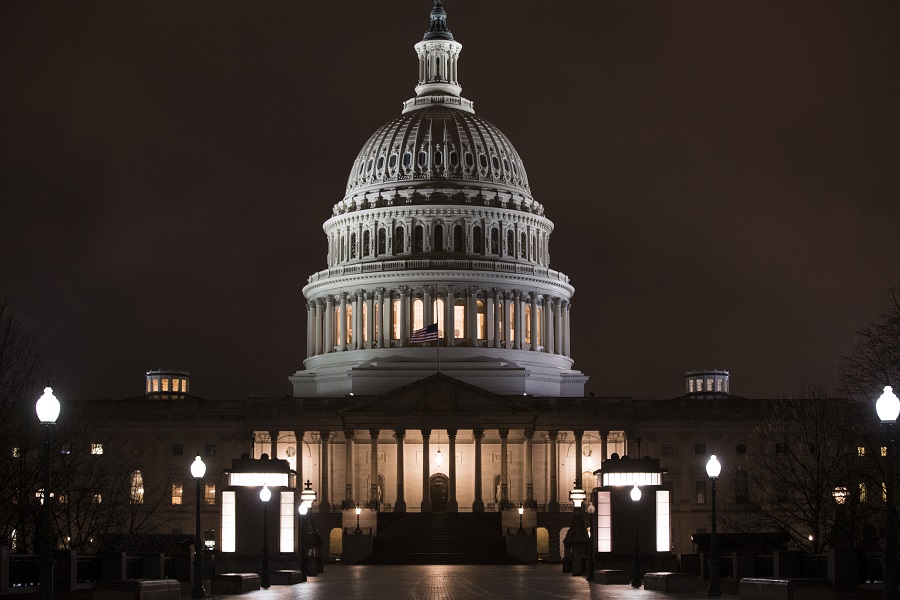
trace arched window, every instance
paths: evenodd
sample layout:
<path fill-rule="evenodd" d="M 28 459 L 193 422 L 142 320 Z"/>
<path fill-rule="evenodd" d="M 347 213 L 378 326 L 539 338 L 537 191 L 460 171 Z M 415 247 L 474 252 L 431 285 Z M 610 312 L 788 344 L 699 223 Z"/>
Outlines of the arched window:
<path fill-rule="evenodd" d="M 502 343 L 505 339 L 505 330 L 503 314 L 504 312 L 504 304 L 502 300 L 496 304 L 495 308 L 496 314 L 496 319 L 498 323 L 498 341 Z"/>
<path fill-rule="evenodd" d="M 531 326 L 531 306 L 527 303 L 524 308 L 525 320 L 524 326 L 525 330 L 525 335 L 524 340 L 525 344 L 531 344 L 532 337 Z"/>
<path fill-rule="evenodd" d="M 400 340 L 400 299 L 395 299 L 392 304 L 392 331 L 391 336 L 393 340 Z"/>
<path fill-rule="evenodd" d="M 434 230 L 434 246 L 433 251 L 440 252 L 444 250 L 443 230 L 443 226 L 440 224 L 436 224 Z"/>
<path fill-rule="evenodd" d="M 377 253 L 378 255 L 382 255 L 386 254 L 386 229 L 382 228 L 378 230 L 378 235 L 377 244 L 378 242 Z"/>
<path fill-rule="evenodd" d="M 477 254 L 483 254 L 483 240 L 482 231 L 481 227 L 477 225 L 473 227 L 472 237 L 473 235 L 473 252 Z"/>
<path fill-rule="evenodd" d="M 424 252 L 424 227 L 420 224 L 415 226 L 413 236 L 413 252 L 420 253 Z"/>
<path fill-rule="evenodd" d="M 464 339 L 465 335 L 465 309 L 464 300 L 460 298 L 455 300 L 453 305 L 454 313 L 454 339 Z"/>
<path fill-rule="evenodd" d="M 362 256 L 367 258 L 370 254 L 370 233 L 367 229 L 363 234 L 363 241 Z"/>
<path fill-rule="evenodd" d="M 478 300 L 476 305 L 477 311 L 477 338 L 480 340 L 484 340 L 487 338 L 486 333 L 486 314 L 484 301 Z"/>
<path fill-rule="evenodd" d="M 434 302 L 434 318 L 438 325 L 438 332 L 439 338 L 444 338 L 445 313 L 444 312 L 445 303 L 443 298 L 437 298 Z"/>
<path fill-rule="evenodd" d="M 461 225 L 458 224 L 454 226 L 453 235 L 453 250 L 456 252 L 464 252 L 463 237 L 463 230 Z"/>
<path fill-rule="evenodd" d="M 424 302 L 420 299 L 413 300 L 412 313 L 412 330 L 414 331 L 424 327 Z"/>
<path fill-rule="evenodd" d="M 393 246 L 393 252 L 395 255 L 400 254 L 404 252 L 404 230 L 402 226 L 397 226 L 394 233 Z"/>
<path fill-rule="evenodd" d="M 349 344 L 352 342 L 353 322 L 353 308 L 351 304 L 346 304 L 346 341 L 345 343 Z"/>
<path fill-rule="evenodd" d="M 505 255 L 510 256 L 515 256 L 514 234 L 512 230 L 507 231 L 507 235 Z"/>
<path fill-rule="evenodd" d="M 541 306 L 537 306 L 537 345 L 541 347 L 544 343 L 543 336 L 543 310 Z"/>
<path fill-rule="evenodd" d="M 525 258 L 526 256 L 527 243 L 527 239 L 526 235 L 523 231 L 521 234 L 519 254 L 520 258 Z"/>
<path fill-rule="evenodd" d="M 515 324 L 516 310 L 515 302 L 510 304 L 509 317 L 509 336 L 508 338 L 509 342 L 515 342 L 516 328 Z"/>
<path fill-rule="evenodd" d="M 491 229 L 491 253 L 495 255 L 499 255 L 499 230 L 495 227 Z"/>
<path fill-rule="evenodd" d="M 356 256 L 356 245 L 357 237 L 355 232 L 351 234 L 350 241 L 350 258 L 355 260 Z"/>
<path fill-rule="evenodd" d="M 345 240 L 344 236 L 339 236 L 338 241 L 339 239 L 340 252 L 339 257 L 339 261 L 342 262 L 346 259 L 346 253 Z"/>
<path fill-rule="evenodd" d="M 368 327 L 367 316 L 368 308 L 367 310 L 368 302 L 362 299 L 361 304 L 361 322 L 362 342 L 368 342 Z"/>
<path fill-rule="evenodd" d="M 535 250 L 535 236 L 531 235 L 531 246 L 530 248 L 531 252 L 530 254 L 531 260 L 535 260 L 534 259 L 536 255 Z"/>

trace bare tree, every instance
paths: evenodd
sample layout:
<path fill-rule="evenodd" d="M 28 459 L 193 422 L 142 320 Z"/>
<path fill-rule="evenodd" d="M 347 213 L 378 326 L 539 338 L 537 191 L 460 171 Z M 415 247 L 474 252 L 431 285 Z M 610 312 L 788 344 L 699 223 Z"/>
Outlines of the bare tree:
<path fill-rule="evenodd" d="M 879 396 L 884 385 L 891 385 L 900 388 L 900 284 L 896 284 L 888 290 L 889 303 L 886 310 L 872 323 L 858 330 L 852 340 L 849 351 L 842 357 L 841 377 L 844 388 L 851 397 L 863 402 L 871 403 L 873 397 Z"/>

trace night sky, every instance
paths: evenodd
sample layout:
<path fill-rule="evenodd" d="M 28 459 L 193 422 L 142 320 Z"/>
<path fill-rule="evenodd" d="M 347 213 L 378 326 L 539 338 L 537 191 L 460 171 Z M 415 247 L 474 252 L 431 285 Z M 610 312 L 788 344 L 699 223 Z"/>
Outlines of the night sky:
<path fill-rule="evenodd" d="M 798 1 L 723 0 L 578 2 L 447 0 L 448 25 L 463 46 L 459 80 L 478 113 L 506 133 L 524 160 L 533 193 L 557 228 L 551 238 L 551 266 L 569 275 L 575 288 L 572 351 L 576 367 L 592 377 L 586 389 L 598 394 L 664 398 L 681 395 L 686 369 L 730 369 L 733 393 L 750 397 L 781 397 L 812 381 L 835 384 L 838 359 L 855 329 L 875 319 L 887 303 L 886 288 L 900 278 L 900 7 L 896 0 Z M 417 61 L 413 48 L 428 27 L 429 0 L 190 2 L 1 3 L 0 10 L 0 293 L 10 297 L 27 326 L 39 337 L 61 397 L 128 397 L 142 393 L 146 368 L 190 369 L 194 394 L 214 398 L 289 394 L 287 377 L 302 366 L 306 345 L 306 311 L 301 289 L 310 274 L 325 268 L 327 242 L 320 226 L 343 195 L 353 159 L 372 132 L 398 114 L 416 85 Z"/>

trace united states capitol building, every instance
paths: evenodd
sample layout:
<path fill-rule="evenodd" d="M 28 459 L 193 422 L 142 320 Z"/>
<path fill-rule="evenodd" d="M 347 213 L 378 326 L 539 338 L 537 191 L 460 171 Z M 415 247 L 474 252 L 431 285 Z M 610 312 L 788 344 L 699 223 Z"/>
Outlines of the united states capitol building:
<path fill-rule="evenodd" d="M 740 501 L 740 470 L 751 429 L 767 410 L 767 401 L 733 397 L 727 371 L 695 371 L 672 383 L 673 398 L 656 400 L 584 395 L 588 375 L 577 369 L 570 352 L 573 282 L 551 262 L 552 198 L 545 205 L 531 194 L 525 163 L 510 140 L 461 94 L 461 44 L 451 33 L 441 1 L 436 1 L 427 31 L 408 62 L 415 95 L 352 156 L 348 148 L 349 181 L 324 224 L 327 263 L 303 287 L 307 314 L 306 360 L 290 378 L 292 396 L 214 400 L 194 396 L 188 372 L 148 371 L 145 394 L 131 399 L 82 401 L 142 448 L 135 471 L 143 486 L 164 485 L 171 493 L 161 510 L 169 518 L 165 533 L 193 531 L 191 460 L 198 451 L 208 466 L 201 513 L 208 546 L 224 553 L 242 545 L 236 466 L 269 462 L 287 473 L 279 490 L 282 520 L 271 527 L 282 552 L 290 553 L 291 527 L 302 481 L 318 493 L 313 509 L 326 556 L 347 558 L 349 543 L 367 561 L 404 550 L 386 542 L 404 515 L 445 514 L 457 528 L 469 527 L 460 519 L 493 518 L 478 522 L 502 539 L 523 530 L 530 541 L 515 554 L 559 560 L 572 519 L 571 489 L 600 490 L 590 509 L 602 509 L 604 492 L 613 512 L 598 515 L 591 526 L 599 552 L 631 549 L 632 524 L 616 518 L 616 485 L 626 491 L 643 476 L 650 525 L 641 534 L 641 549 L 648 554 L 695 552 L 690 535 L 709 529 L 709 483 L 704 466 L 714 451 L 726 466 L 718 486 L 723 507 Z M 432 323 L 437 331 L 418 341 Z M 470 551 L 482 543 L 472 534 Z"/>

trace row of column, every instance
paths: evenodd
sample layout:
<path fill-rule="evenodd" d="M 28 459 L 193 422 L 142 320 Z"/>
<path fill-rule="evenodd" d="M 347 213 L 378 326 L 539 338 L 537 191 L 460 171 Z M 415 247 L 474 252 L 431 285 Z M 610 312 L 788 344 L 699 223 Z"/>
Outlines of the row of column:
<path fill-rule="evenodd" d="M 406 435 L 406 429 L 395 429 L 392 434 L 396 442 L 396 464 L 397 482 L 394 512 L 405 512 L 407 508 L 405 497 L 405 471 L 404 450 Z M 533 447 L 534 430 L 527 428 L 524 432 L 524 447 L 522 468 L 526 507 L 535 507 L 534 490 Z M 560 431 L 550 430 L 546 433 L 549 441 L 549 487 L 548 512 L 559 512 L 557 443 Z M 381 430 L 369 429 L 370 458 L 370 481 L 366 503 L 368 507 L 377 509 L 381 502 L 378 487 L 378 447 Z M 482 444 L 484 437 L 484 429 L 474 429 L 474 491 L 473 512 L 484 512 L 482 472 Z M 321 512 L 329 512 L 331 507 L 328 491 L 329 455 L 330 431 L 320 431 L 321 451 L 321 473 L 318 492 Z M 346 446 L 345 459 L 345 471 L 346 475 L 344 508 L 355 506 L 353 483 L 355 479 L 354 450 L 356 431 L 347 429 L 344 433 Z M 458 512 L 456 461 L 456 441 L 458 430 L 448 429 L 449 448 L 447 512 Z M 419 429 L 422 437 L 422 512 L 429 512 L 433 509 L 430 497 L 430 456 L 429 445 L 432 429 Z M 509 507 L 508 470 L 508 443 L 509 429 L 498 429 L 500 440 L 500 508 Z M 576 486 L 583 487 L 581 479 L 584 430 L 574 430 Z M 304 431 L 295 431 L 298 449 L 296 456 L 296 472 L 303 474 L 303 454 L 301 450 Z M 277 458 L 278 431 L 271 431 L 270 436 L 270 456 Z M 601 432 L 601 458 L 607 456 L 607 432 Z"/>
<path fill-rule="evenodd" d="M 417 290 L 402 286 L 395 290 L 381 288 L 323 296 L 308 302 L 308 336 L 307 353 L 309 357 L 335 352 L 396 346 L 405 347 L 411 346 L 409 339 L 415 325 L 423 326 L 436 322 L 440 310 L 438 306 L 443 303 L 443 346 L 474 346 L 537 351 L 570 356 L 570 302 L 565 298 L 517 290 L 465 288 L 428 286 Z M 414 306 L 421 300 L 422 323 L 413 323 Z M 462 307 L 462 318 L 457 323 L 456 306 Z M 526 329 L 531 332 L 526 341 Z"/>

